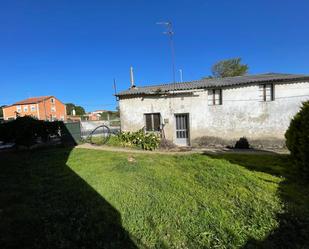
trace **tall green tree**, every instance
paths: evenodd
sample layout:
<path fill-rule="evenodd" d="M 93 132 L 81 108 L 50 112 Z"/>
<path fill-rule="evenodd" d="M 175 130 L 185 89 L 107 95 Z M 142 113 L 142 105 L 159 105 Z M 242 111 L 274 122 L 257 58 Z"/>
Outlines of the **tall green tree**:
<path fill-rule="evenodd" d="M 223 60 L 218 62 L 213 65 L 211 69 L 212 73 L 212 76 L 215 78 L 221 78 L 228 77 L 241 76 L 247 74 L 249 68 L 247 64 L 242 64 L 241 62 L 241 58 L 233 58 L 231 59 Z"/>
<path fill-rule="evenodd" d="M 0 118 L 3 118 L 3 107 L 5 107 L 5 105 L 1 106 L 0 107 Z"/>
<path fill-rule="evenodd" d="M 67 113 L 68 115 L 72 115 L 73 109 L 75 110 L 76 115 L 79 115 L 80 116 L 85 114 L 85 109 L 81 106 L 76 105 L 72 103 L 66 103 L 66 107 Z"/>

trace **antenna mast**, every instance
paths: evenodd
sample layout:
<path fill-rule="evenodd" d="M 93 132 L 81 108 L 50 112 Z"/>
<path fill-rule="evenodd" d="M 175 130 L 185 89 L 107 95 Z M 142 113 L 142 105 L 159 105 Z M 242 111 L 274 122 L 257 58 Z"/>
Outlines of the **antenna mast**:
<path fill-rule="evenodd" d="M 180 77 L 180 82 L 183 82 L 183 73 L 182 69 L 179 69 Z"/>
<path fill-rule="evenodd" d="M 165 25 L 166 27 L 166 31 L 162 33 L 165 34 L 169 37 L 171 52 L 172 70 L 173 80 L 174 84 L 176 82 L 175 79 L 175 56 L 174 47 L 173 36 L 174 34 L 172 24 L 169 20 L 168 22 L 157 22 L 158 25 Z"/>

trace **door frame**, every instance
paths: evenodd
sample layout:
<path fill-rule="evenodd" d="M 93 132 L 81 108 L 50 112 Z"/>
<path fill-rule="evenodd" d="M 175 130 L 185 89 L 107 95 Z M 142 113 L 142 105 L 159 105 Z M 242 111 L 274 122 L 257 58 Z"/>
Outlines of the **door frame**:
<path fill-rule="evenodd" d="M 190 114 L 186 112 L 182 113 L 174 113 L 174 124 L 175 122 L 174 129 L 175 127 L 174 134 L 174 140 L 176 145 L 179 146 L 189 146 L 191 145 L 190 132 L 191 134 L 190 129 Z M 187 134 L 188 132 L 187 140 L 185 145 L 179 144 L 177 144 L 177 125 L 176 116 L 179 115 L 185 115 L 187 120 Z"/>

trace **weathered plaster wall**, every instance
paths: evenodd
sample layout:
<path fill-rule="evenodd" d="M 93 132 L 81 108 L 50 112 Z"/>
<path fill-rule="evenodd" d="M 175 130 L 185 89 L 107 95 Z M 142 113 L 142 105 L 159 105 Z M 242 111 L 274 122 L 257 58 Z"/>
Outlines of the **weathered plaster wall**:
<path fill-rule="evenodd" d="M 268 144 L 274 143 L 281 144 L 284 139 L 284 134 L 289 124 L 291 119 L 299 109 L 302 102 L 309 99 L 309 82 L 297 82 L 299 83 L 279 84 L 275 84 L 275 101 L 266 102 L 260 101 L 258 85 L 247 86 L 228 88 L 224 88 L 222 93 L 223 99 L 223 105 L 209 106 L 207 99 L 208 97 L 207 90 L 201 90 L 191 93 L 178 94 L 173 96 L 150 96 L 120 99 L 121 128 L 125 131 L 134 131 L 140 129 L 145 126 L 144 117 L 144 113 L 161 113 L 161 120 L 168 119 L 168 123 L 164 124 L 164 131 L 167 139 L 175 141 L 175 119 L 174 114 L 181 113 L 189 113 L 190 125 L 190 138 L 191 144 L 197 143 L 201 143 L 201 137 L 206 137 L 219 138 L 227 144 L 245 136 L 252 141 L 268 141 Z"/>

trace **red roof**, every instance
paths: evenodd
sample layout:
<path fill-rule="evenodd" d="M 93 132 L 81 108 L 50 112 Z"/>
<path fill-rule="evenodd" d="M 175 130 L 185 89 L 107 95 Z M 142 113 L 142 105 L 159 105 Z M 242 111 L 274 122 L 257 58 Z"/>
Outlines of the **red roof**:
<path fill-rule="evenodd" d="M 18 105 L 29 104 L 33 104 L 41 102 L 48 99 L 52 97 L 53 96 L 43 96 L 39 97 L 34 97 L 30 98 L 20 101 L 17 102 L 11 105 Z"/>

